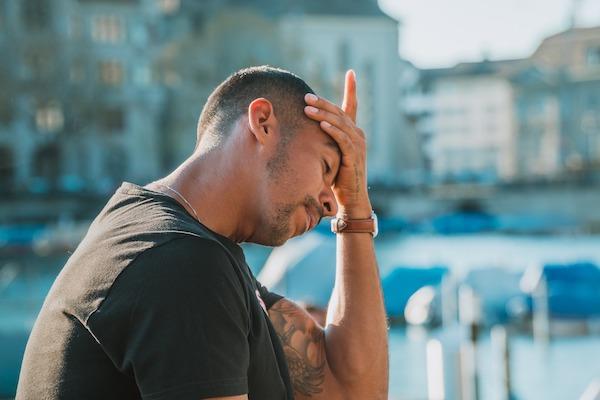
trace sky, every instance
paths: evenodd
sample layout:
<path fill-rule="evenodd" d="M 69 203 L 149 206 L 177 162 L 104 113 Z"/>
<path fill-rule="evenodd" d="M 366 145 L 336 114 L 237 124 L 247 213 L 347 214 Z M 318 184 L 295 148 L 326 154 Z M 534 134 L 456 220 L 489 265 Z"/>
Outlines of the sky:
<path fill-rule="evenodd" d="M 528 57 L 535 50 L 543 38 L 566 29 L 570 24 L 574 1 L 579 1 L 577 16 L 578 26 L 589 26 L 600 25 L 600 0 L 378 0 L 380 7 L 389 15 L 401 22 L 399 49 L 401 56 L 421 68 L 435 68 L 452 66 L 461 61 L 478 61 L 485 57 L 493 60 Z"/>

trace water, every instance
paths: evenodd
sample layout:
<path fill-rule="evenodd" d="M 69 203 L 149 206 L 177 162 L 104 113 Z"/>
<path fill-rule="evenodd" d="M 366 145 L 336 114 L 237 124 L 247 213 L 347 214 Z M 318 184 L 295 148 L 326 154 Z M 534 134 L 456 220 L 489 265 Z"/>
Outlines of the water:
<path fill-rule="evenodd" d="M 511 336 L 511 367 L 513 391 L 517 399 L 528 400 L 577 400 L 593 379 L 600 379 L 600 336 L 556 338 L 546 347 L 533 342 L 531 337 L 526 335 Z M 428 336 L 421 334 L 411 334 L 402 328 L 395 328 L 390 331 L 390 399 L 399 400 L 427 400 L 426 347 Z M 481 400 L 499 400 L 501 373 L 499 369 L 498 356 L 492 348 L 489 335 L 485 335 L 479 340 L 478 351 L 478 363 L 480 367 Z"/>
<path fill-rule="evenodd" d="M 445 237 L 421 235 L 417 236 L 389 235 L 377 240 L 378 261 L 383 276 L 396 265 L 420 266 L 447 265 L 457 276 L 475 268 L 499 266 L 521 271 L 530 265 L 547 262 L 588 260 L 600 264 L 600 236 L 574 237 L 513 237 L 497 235 L 460 236 Z M 593 378 L 600 378 L 600 336 L 557 338 L 546 348 L 535 345 L 530 336 L 521 335 L 511 338 L 513 384 L 518 399 L 535 400 L 559 400 L 578 399 Z M 7 268 L 0 272 L 0 396 L 10 396 L 15 387 L 19 368 L 27 337 L 46 293 L 68 254 L 44 258 L 31 254 L 0 258 L 0 267 L 11 265 L 19 271 L 15 277 Z M 394 327 L 390 332 L 390 399 L 418 400 L 427 398 L 425 347 L 428 335 Z M 499 376 L 489 338 L 484 335 L 481 340 L 479 356 L 483 400 L 496 400 Z M 247 258 L 252 267 L 261 264 L 268 255 L 268 251 L 258 246 L 247 246 Z"/>
<path fill-rule="evenodd" d="M 528 266 L 552 262 L 592 261 L 600 266 L 600 236 L 539 237 L 531 236 L 510 236 L 490 234 L 484 235 L 433 236 L 427 235 L 404 236 L 398 235 L 383 237 L 377 244 L 378 262 L 383 276 L 397 265 L 418 266 L 444 265 L 449 267 L 453 274 L 460 276 L 473 269 L 499 266 L 515 271 L 524 271 Z M 522 334 L 511 338 L 511 371 L 513 375 L 513 388 L 517 399 L 532 400 L 561 400 L 578 399 L 593 379 L 600 379 L 600 336 L 555 338 L 548 347 L 536 345 L 530 336 Z M 428 336 L 411 334 L 404 329 L 397 328 L 390 330 L 390 399 L 414 400 L 427 399 L 425 345 Z M 489 335 L 481 338 L 478 353 L 478 360 L 481 371 L 481 399 L 494 400 L 498 398 L 500 373 L 495 355 L 491 348 Z"/>

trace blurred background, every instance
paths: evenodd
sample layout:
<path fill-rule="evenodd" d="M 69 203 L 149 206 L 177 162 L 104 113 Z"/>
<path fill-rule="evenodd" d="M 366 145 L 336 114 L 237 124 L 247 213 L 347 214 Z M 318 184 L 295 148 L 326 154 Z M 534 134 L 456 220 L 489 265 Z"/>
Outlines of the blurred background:
<path fill-rule="evenodd" d="M 197 117 L 208 95 L 217 84 L 239 68 L 263 63 L 283 67 L 303 77 L 320 95 L 340 102 L 345 69 L 354 68 L 358 77 L 359 125 L 367 132 L 371 199 L 380 218 L 381 233 L 376 242 L 387 310 L 390 317 L 390 399 L 516 399 L 600 399 L 600 37 L 600 3 L 596 0 L 385 0 L 319 1 L 261 0 L 0 0 L 0 399 L 13 397 L 27 337 L 51 283 L 99 210 L 122 181 L 146 184 L 171 170 L 188 156 L 194 147 Z M 318 318 L 322 318 L 333 283 L 335 240 L 326 224 L 276 250 L 244 244 L 249 265 L 266 286 L 304 304 Z"/>

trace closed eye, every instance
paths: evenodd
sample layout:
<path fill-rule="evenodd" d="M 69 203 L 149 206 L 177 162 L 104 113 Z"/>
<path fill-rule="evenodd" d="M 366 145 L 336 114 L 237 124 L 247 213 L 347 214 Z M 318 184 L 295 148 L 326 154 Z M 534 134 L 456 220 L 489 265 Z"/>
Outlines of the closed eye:
<path fill-rule="evenodd" d="M 325 161 L 324 160 L 325 169 L 325 173 L 328 174 L 331 172 L 331 168 L 327 162 Z"/>

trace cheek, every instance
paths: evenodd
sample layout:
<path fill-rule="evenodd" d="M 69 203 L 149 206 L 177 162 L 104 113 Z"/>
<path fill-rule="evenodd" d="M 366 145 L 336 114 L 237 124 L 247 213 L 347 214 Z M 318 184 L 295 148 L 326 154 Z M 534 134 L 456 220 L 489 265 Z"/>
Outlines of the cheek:
<path fill-rule="evenodd" d="M 297 202 L 305 198 L 306 195 L 316 196 L 322 188 L 323 182 L 323 172 L 321 163 L 313 157 L 299 157 L 290 161 L 286 164 L 275 179 L 270 182 L 272 197 L 276 202 Z"/>

